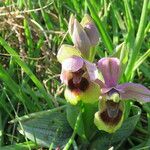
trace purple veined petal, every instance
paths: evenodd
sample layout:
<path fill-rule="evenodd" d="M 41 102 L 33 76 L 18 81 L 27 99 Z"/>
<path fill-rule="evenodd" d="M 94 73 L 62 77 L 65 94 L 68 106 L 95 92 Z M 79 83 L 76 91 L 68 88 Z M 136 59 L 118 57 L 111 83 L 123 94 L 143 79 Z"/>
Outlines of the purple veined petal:
<path fill-rule="evenodd" d="M 100 70 L 104 78 L 106 86 L 109 87 L 115 87 L 117 85 L 118 79 L 120 75 L 120 62 L 118 58 L 103 58 L 99 60 L 98 63 L 98 67 Z"/>
<path fill-rule="evenodd" d="M 121 84 L 117 86 L 116 87 L 117 90 L 120 91 L 120 95 L 122 99 L 131 99 L 136 100 L 140 102 L 150 102 L 150 90 L 143 86 L 144 85 L 133 83 L 123 83 L 125 84 Z"/>
<path fill-rule="evenodd" d="M 96 80 L 98 77 L 97 78 L 98 72 L 96 65 L 93 63 L 91 63 L 87 61 L 85 61 L 85 65 L 90 79 L 92 81 Z"/>
<path fill-rule="evenodd" d="M 98 44 L 99 40 L 99 33 L 95 25 L 93 24 L 87 24 L 84 28 L 87 34 L 89 39 L 90 39 L 91 44 L 94 46 Z"/>
<path fill-rule="evenodd" d="M 62 62 L 62 69 L 68 71 L 72 72 L 76 72 L 77 71 L 83 67 L 84 63 L 83 59 L 81 57 L 73 56 L 75 57 L 71 57 L 66 59 Z"/>
<path fill-rule="evenodd" d="M 101 93 L 104 94 L 108 93 L 109 91 L 113 89 L 114 88 L 109 87 L 111 88 L 105 87 L 104 86 L 101 90 Z"/>
<path fill-rule="evenodd" d="M 90 41 L 93 46 L 96 46 L 94 45 L 98 44 L 99 38 L 99 33 L 97 28 L 91 17 L 87 14 L 85 14 L 81 22 L 81 24 L 84 28 L 84 29 L 87 34 Z"/>
<path fill-rule="evenodd" d="M 73 30 L 74 28 L 72 35 L 72 39 L 75 46 L 80 50 L 84 57 L 88 58 L 90 52 L 89 52 L 91 45 L 90 41 L 86 33 L 80 23 L 75 19 L 74 22 L 74 26 Z"/>

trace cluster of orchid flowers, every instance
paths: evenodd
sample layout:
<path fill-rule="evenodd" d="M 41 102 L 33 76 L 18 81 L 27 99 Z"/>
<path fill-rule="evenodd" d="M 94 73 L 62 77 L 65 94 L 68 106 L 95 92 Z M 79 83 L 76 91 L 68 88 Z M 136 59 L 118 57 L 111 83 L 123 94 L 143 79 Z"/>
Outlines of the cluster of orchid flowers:
<path fill-rule="evenodd" d="M 125 110 L 124 101 L 128 99 L 140 101 L 145 102 L 150 102 L 150 92 L 147 88 L 139 84 L 131 83 L 117 84 L 121 73 L 121 63 L 118 58 L 110 57 L 106 57 L 101 59 L 96 63 L 90 62 L 90 57 L 93 55 L 91 49 L 97 45 L 99 41 L 99 34 L 97 29 L 91 17 L 87 13 L 79 24 L 78 20 L 72 15 L 69 22 L 69 33 L 72 39 L 74 46 L 63 44 L 60 48 L 57 55 L 57 60 L 61 63 L 62 67 L 61 76 L 60 75 L 61 80 L 66 86 L 64 94 L 66 99 L 70 104 L 75 105 L 80 101 L 84 103 L 88 103 L 92 104 L 95 103 L 99 104 L 99 110 L 95 114 L 94 122 L 99 130 L 103 130 L 107 132 L 112 133 L 119 129 L 122 124 Z"/>

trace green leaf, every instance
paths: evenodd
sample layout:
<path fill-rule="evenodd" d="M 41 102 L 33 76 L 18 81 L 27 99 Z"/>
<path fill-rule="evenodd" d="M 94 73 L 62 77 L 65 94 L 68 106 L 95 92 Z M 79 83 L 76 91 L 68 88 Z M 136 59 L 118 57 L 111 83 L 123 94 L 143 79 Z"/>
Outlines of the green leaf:
<path fill-rule="evenodd" d="M 79 109 L 81 109 L 79 105 L 80 104 L 73 106 L 75 105 L 70 105 L 69 102 L 66 110 L 67 114 L 67 119 L 69 123 L 73 130 L 75 125 L 79 112 L 80 113 L 81 110 Z M 83 138 L 86 138 L 84 129 L 84 125 L 82 115 L 81 118 L 79 122 L 78 128 L 76 132 L 77 132 L 77 134 Z"/>
<path fill-rule="evenodd" d="M 72 130 L 69 125 L 66 119 L 66 114 L 62 112 L 56 111 L 58 112 L 48 112 L 47 114 L 43 113 L 43 115 L 35 116 L 37 117 L 32 117 L 24 121 L 21 121 L 21 126 L 18 127 L 19 132 L 24 135 L 32 141 L 36 142 L 38 145 L 46 147 L 50 147 L 51 143 L 53 146 L 53 148 L 60 147 L 62 148 L 68 141 L 70 137 L 72 134 Z"/>
<path fill-rule="evenodd" d="M 118 130 L 113 134 L 109 134 L 105 132 L 101 132 L 101 134 L 99 135 L 101 135 L 98 139 L 94 141 L 90 148 L 91 150 L 94 149 L 99 149 L 108 150 L 110 146 L 110 145 L 115 146 L 115 145 L 117 142 L 125 140 L 133 131 L 140 117 L 141 111 L 142 110 L 138 107 L 133 105 L 132 108 L 133 116 L 128 118 L 128 119 L 125 120 L 121 128 Z"/>

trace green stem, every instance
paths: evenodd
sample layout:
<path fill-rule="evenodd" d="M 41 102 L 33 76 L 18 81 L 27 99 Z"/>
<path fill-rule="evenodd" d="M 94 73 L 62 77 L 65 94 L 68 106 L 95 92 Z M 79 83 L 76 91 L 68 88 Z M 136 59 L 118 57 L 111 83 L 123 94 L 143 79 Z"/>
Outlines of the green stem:
<path fill-rule="evenodd" d="M 126 71 L 125 73 L 128 81 L 130 80 L 131 74 L 132 73 L 133 73 L 134 64 L 135 64 L 138 54 L 142 44 L 142 42 L 144 38 L 144 32 L 146 25 L 147 18 L 148 6 L 149 0 L 144 0 L 143 5 L 142 11 L 141 15 L 140 22 L 137 33 L 133 49 L 132 49 L 130 58 L 127 66 Z"/>
<path fill-rule="evenodd" d="M 91 47 L 90 51 L 90 55 L 89 60 L 90 62 L 94 62 L 93 61 L 95 57 L 96 51 L 96 47 Z"/>
<path fill-rule="evenodd" d="M 69 150 L 70 147 L 74 141 L 75 135 L 76 135 L 79 124 L 82 114 L 82 110 L 81 109 L 80 113 L 79 113 L 75 124 L 73 133 L 67 144 L 65 146 L 63 150 Z"/>

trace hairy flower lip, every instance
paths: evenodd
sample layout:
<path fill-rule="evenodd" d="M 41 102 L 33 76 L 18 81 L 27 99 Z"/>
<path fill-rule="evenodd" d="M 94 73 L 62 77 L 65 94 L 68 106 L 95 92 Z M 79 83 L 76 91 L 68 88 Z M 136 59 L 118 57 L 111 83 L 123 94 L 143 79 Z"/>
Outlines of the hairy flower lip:
<path fill-rule="evenodd" d="M 121 102 L 116 102 L 118 103 L 111 101 L 113 100 L 106 100 L 105 102 L 105 106 L 106 108 L 99 112 L 99 117 L 101 117 L 101 119 L 106 123 L 104 124 L 114 125 L 118 124 L 118 123 L 121 119 L 123 113 L 121 109 L 122 109 Z"/>
<path fill-rule="evenodd" d="M 101 130 L 105 131 L 109 133 L 113 133 L 121 127 L 123 121 L 124 115 L 124 110 L 125 112 L 124 105 L 124 101 L 120 101 L 119 103 L 114 102 L 110 100 L 106 100 L 106 97 L 103 97 L 103 98 L 100 102 L 99 108 L 100 107 L 98 112 L 95 113 L 94 122 L 98 129 Z"/>
<path fill-rule="evenodd" d="M 122 114 L 122 112 L 119 108 L 118 113 L 116 117 L 110 117 L 108 114 L 107 110 L 103 111 L 104 112 L 99 112 L 99 117 L 106 123 L 104 124 L 113 125 L 119 124 L 117 123 L 121 120 Z"/>
<path fill-rule="evenodd" d="M 72 92 L 76 93 L 77 92 L 77 93 L 81 91 L 82 92 L 86 91 L 87 88 L 89 87 L 89 81 L 86 78 L 82 77 L 80 82 L 75 84 L 73 83 L 73 79 L 70 79 L 68 83 L 68 87 Z M 78 92 L 77 91 L 78 91 Z"/>

